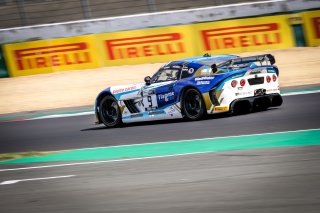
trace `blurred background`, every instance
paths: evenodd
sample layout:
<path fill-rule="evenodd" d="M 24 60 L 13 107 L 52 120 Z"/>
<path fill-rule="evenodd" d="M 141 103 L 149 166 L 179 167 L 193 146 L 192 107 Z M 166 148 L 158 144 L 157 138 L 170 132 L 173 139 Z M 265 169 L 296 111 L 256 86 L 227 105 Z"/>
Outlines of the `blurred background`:
<path fill-rule="evenodd" d="M 128 15 L 142 13 L 158 12 L 172 10 L 186 9 L 202 7 L 225 5 L 235 3 L 248 2 L 248 0 L 166 0 L 0 0 L 0 24 L 1 28 L 15 27 L 22 26 L 49 23 L 53 23 L 70 21 L 117 16 Z M 259 0 L 252 0 L 249 2 L 254 2 Z"/>

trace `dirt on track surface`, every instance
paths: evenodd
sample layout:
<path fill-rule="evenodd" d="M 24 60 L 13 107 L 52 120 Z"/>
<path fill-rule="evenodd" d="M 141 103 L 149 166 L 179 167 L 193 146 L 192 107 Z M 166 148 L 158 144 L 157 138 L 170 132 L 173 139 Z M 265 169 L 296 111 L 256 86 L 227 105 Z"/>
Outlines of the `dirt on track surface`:
<path fill-rule="evenodd" d="M 100 91 L 109 86 L 136 83 L 143 82 L 144 76 L 151 75 L 164 63 L 153 63 L 155 64 L 129 65 L 113 67 L 106 67 L 95 69 L 58 72 L 47 74 L 0 79 L 0 114 L 4 114 L 22 112 L 27 112 L 68 107 L 75 107 L 94 104 L 95 98 Z M 262 52 L 257 52 L 243 53 L 238 55 L 245 56 L 270 53 L 274 55 L 276 59 L 276 64 L 279 68 L 280 72 L 280 86 L 292 86 L 314 84 L 320 84 L 320 47 L 303 47 L 280 50 L 270 50 Z"/>

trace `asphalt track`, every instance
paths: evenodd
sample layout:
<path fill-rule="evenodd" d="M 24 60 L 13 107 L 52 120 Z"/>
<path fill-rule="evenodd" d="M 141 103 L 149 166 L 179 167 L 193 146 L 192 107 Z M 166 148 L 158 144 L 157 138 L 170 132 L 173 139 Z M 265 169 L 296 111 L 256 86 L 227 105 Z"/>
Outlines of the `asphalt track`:
<path fill-rule="evenodd" d="M 320 173 L 319 169 L 320 161 L 320 146 L 308 146 L 306 147 L 297 147 L 240 151 L 232 151 L 141 160 L 88 165 L 84 165 L 0 172 L 0 181 L 63 176 L 65 178 L 49 179 L 38 179 L 4 185 L 0 185 L 0 200 L 1 212 L 7 213 L 34 212 L 66 212 L 70 213 L 109 212 L 147 213 L 154 212 L 185 213 L 204 212 L 243 213 L 270 212 L 293 213 L 318 213 L 320 208 Z"/>
<path fill-rule="evenodd" d="M 243 213 L 258 212 L 304 213 L 319 212 L 320 208 L 320 146 L 306 146 L 304 147 L 291 147 L 219 152 L 149 159 L 140 159 L 129 161 L 108 162 L 96 164 L 68 165 L 70 166 L 9 170 L 1 169 L 34 166 L 49 166 L 54 163 L 46 163 L 15 165 L 0 165 L 0 171 L 0 212 L 66 212 L 70 213 L 105 212 L 137 212 L 141 213 L 158 212 L 186 213 L 203 212 Z M 205 120 L 195 122 L 175 121 L 167 121 L 126 125 L 121 128 L 109 129 L 89 125 L 94 121 L 93 115 L 27 121 L 8 123 L 0 123 L 0 152 L 8 152 L 38 150 L 56 150 L 103 146 L 109 146 L 212 137 L 250 134 L 308 129 L 318 129 L 320 125 L 320 115 L 319 111 L 320 93 L 284 97 L 284 103 L 281 107 L 261 112 L 238 116 L 227 116 L 211 117 Z M 21 180 L 16 182 L 11 180 Z"/>
<path fill-rule="evenodd" d="M 211 116 L 207 119 L 194 122 L 189 122 L 182 120 L 177 120 L 156 122 L 138 123 L 126 125 L 120 128 L 107 129 L 103 126 L 97 126 L 93 125 L 95 120 L 94 115 L 90 115 L 71 117 L 24 121 L 18 122 L 0 123 L 0 153 L 27 151 L 51 151 L 73 149 L 95 147 L 100 147 L 154 142 L 170 141 L 203 138 L 275 132 L 319 128 L 320 126 L 320 115 L 319 111 L 320 101 L 320 93 L 299 95 L 285 96 L 283 105 L 279 108 L 275 108 L 262 112 L 236 116 L 223 115 L 221 116 Z"/>

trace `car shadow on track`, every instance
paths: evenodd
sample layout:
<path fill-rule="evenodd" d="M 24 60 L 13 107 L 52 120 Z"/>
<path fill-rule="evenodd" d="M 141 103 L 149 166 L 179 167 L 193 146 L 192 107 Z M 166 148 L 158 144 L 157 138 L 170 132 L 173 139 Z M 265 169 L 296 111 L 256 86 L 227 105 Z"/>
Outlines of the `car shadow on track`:
<path fill-rule="evenodd" d="M 169 120 L 171 119 L 167 120 L 152 121 L 138 122 L 126 124 L 123 124 L 118 127 L 110 128 L 106 127 L 102 124 L 98 126 L 92 128 L 88 128 L 80 130 L 81 131 L 92 131 L 97 130 L 116 129 L 129 128 L 133 127 L 146 126 L 156 125 L 165 124 L 187 123 L 188 122 L 197 122 L 195 121 L 189 121 L 185 119 L 175 119 Z M 225 113 L 211 115 L 207 115 L 199 121 L 216 119 L 221 119 L 236 116 L 244 116 L 257 113 L 261 113 L 277 109 L 279 108 L 270 108 L 264 111 L 253 112 L 241 114 L 237 114 Z"/>

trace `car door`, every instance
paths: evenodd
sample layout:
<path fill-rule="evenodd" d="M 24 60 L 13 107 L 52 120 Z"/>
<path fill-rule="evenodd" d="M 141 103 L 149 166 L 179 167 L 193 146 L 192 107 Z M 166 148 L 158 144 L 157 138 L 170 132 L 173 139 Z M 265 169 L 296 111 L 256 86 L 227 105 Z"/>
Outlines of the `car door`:
<path fill-rule="evenodd" d="M 177 95 L 175 91 L 173 89 L 176 81 L 166 81 L 168 82 L 155 83 L 149 86 L 146 86 L 142 91 L 142 102 L 146 111 L 150 111 L 160 109 L 175 102 Z"/>

